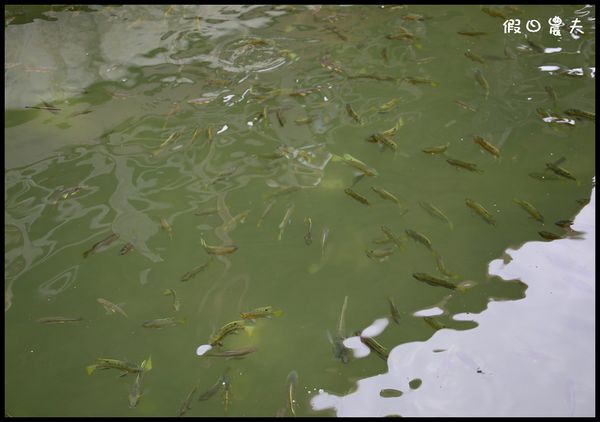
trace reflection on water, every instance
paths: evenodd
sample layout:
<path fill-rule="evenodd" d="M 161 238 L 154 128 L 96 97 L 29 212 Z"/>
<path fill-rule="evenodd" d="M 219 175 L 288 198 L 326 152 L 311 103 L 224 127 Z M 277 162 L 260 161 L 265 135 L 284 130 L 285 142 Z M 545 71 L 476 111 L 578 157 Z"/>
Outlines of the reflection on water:
<path fill-rule="evenodd" d="M 572 218 L 588 199 L 594 173 L 595 91 L 594 8 L 566 6 L 503 7 L 500 12 L 520 19 L 580 16 L 587 32 L 579 37 L 503 35 L 501 20 L 474 6 L 353 6 L 215 5 L 149 6 L 13 6 L 6 8 L 5 99 L 5 320 L 7 407 L 18 416 L 173 416 L 189 393 L 232 368 L 223 397 L 191 405 L 189 416 L 323 415 L 390 414 L 587 414 L 591 401 L 581 390 L 577 365 L 562 364 L 563 346 L 554 353 L 534 349 L 536 326 L 492 327 L 488 321 L 510 321 L 504 309 L 541 315 L 539 321 L 552 321 L 564 315 L 558 306 L 542 308 L 527 274 L 487 270 L 509 248 L 518 249 L 506 270 L 521 262 L 517 254 L 547 231 L 563 237 L 571 232 L 553 222 Z M 270 305 L 285 312 L 281 318 L 259 318 L 248 332 L 227 336 L 225 349 L 256 348 L 256 352 L 236 360 L 200 359 L 194 351 L 228 322 L 240 319 L 240 312 Z M 570 411 L 558 399 L 548 408 L 533 396 L 505 387 L 502 369 L 487 348 L 500 337 L 511 371 L 548 371 Z M 83 369 L 100 356 L 137 362 L 152 355 L 153 370 L 143 377 L 141 400 L 131 409 L 125 396 L 133 381 L 96 374 L 87 378 Z M 95 302 L 100 296 L 127 302 L 127 318 L 106 318 Z M 85 323 L 49 326 L 32 323 L 46 315 L 81 315 Z M 141 327 L 144 320 L 173 317 L 187 323 L 159 330 Z M 200 240 L 211 246 L 234 245 L 235 252 L 210 259 Z M 545 217 L 534 221 L 513 200 L 530 202 Z M 175 289 L 182 305 L 174 312 L 163 291 Z M 475 407 L 458 393 L 476 388 L 481 399 Z M 587 330 L 572 329 L 572 343 L 588 344 Z M 553 257 L 552 263 L 575 272 L 573 263 Z M 576 241 L 573 237 L 542 245 L 548 247 Z M 482 137 L 501 152 L 473 140 Z M 561 294 L 574 301 L 578 290 Z M 438 379 L 446 394 L 440 399 Z M 492 401 L 502 387 L 501 401 Z"/>
<path fill-rule="evenodd" d="M 499 260 L 490 262 L 490 274 L 509 279 L 519 278 L 528 285 L 526 300 L 514 302 L 491 302 L 486 311 L 480 314 L 458 314 L 455 319 L 477 321 L 478 328 L 467 331 L 440 330 L 425 343 L 409 343 L 396 347 L 390 354 L 387 373 L 359 381 L 357 392 L 341 397 L 323 391 L 310 401 L 315 409 L 335 408 L 338 416 L 384 416 L 394 414 L 408 416 L 595 416 L 595 321 L 594 317 L 595 305 L 595 188 L 590 203 L 576 217 L 571 229 L 585 233 L 581 239 L 564 239 L 550 243 L 530 242 L 515 250 L 508 250 L 511 260 L 506 264 Z M 393 400 L 380 396 L 379 391 L 387 388 L 399 390 L 403 395 Z M 409 380 L 420 377 L 424 381 L 418 389 L 410 388 Z"/>

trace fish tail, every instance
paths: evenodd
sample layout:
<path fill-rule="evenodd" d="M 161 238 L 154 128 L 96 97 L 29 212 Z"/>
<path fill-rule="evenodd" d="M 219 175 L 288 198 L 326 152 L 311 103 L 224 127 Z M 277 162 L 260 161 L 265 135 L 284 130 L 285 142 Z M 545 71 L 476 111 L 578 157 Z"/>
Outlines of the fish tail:
<path fill-rule="evenodd" d="M 90 365 L 86 367 L 86 371 L 88 375 L 91 375 L 94 371 L 96 369 L 97 365 Z"/>

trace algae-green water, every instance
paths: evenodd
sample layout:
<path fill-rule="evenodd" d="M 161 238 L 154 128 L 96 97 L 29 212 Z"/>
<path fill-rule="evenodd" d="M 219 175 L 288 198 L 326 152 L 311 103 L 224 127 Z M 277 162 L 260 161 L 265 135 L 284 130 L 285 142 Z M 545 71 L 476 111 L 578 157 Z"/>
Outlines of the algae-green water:
<path fill-rule="evenodd" d="M 504 33 L 504 18 L 484 13 L 479 6 L 231 6 L 9 6 L 5 7 L 5 411 L 14 416 L 176 416 L 331 416 L 334 410 L 313 411 L 309 400 L 321 390 L 340 395 L 354 391 L 358 380 L 388 371 L 385 361 L 375 353 L 343 362 L 335 356 L 333 342 L 336 336 L 351 337 L 380 318 L 390 322 L 376 340 L 388 350 L 408 342 L 426 341 L 439 329 L 472 330 L 477 323 L 452 319 L 456 313 L 484 313 L 490 301 L 519 301 L 527 297 L 527 284 L 488 275 L 488 262 L 502 257 L 504 249 L 542 238 L 539 231 L 571 236 L 557 221 L 572 219 L 590 197 L 595 171 L 595 116 L 595 73 L 594 10 L 568 6 L 492 7 L 507 19 L 521 19 L 521 33 Z M 283 311 L 282 315 L 245 322 L 250 328 L 225 337 L 211 352 L 253 347 L 257 350 L 237 360 L 195 354 L 226 323 L 240 319 L 240 314 L 266 305 Z M 138 365 L 151 356 L 152 369 L 143 374 L 139 403 L 131 408 L 128 397 L 136 378 L 113 369 L 85 372 L 99 358 L 119 359 Z M 197 397 L 217 383 L 228 367 L 228 385 L 206 401 Z M 465 289 L 451 289 L 416 280 L 414 273 L 424 273 Z M 445 312 L 432 323 L 414 313 L 437 305 Z M 144 328 L 144 321 L 173 317 L 178 323 L 161 329 Z M 560 37 L 549 33 L 548 20 L 558 15 L 566 22 Z M 51 315 L 82 319 L 76 322 L 46 325 L 37 320 Z M 202 243 L 208 246 L 237 246 L 233 253 L 212 256 Z M 539 222 L 513 200 L 527 200 L 544 218 Z M 469 199 L 483 207 L 495 221 L 493 225 L 465 203 Z M 120 306 L 127 316 L 105 310 L 98 297 Z M 480 136 L 500 151 L 496 157 L 473 140 Z M 423 208 L 425 201 L 440 210 L 448 221 L 435 217 Z M 528 32 L 524 24 L 531 18 L 542 23 L 540 32 Z M 569 33 L 570 20 L 580 17 L 583 33 Z M 430 240 L 431 249 L 407 235 L 409 229 Z M 344 298 L 348 297 L 342 333 L 337 332 Z M 387 131 L 387 142 L 369 142 L 371 135 Z M 174 289 L 181 306 L 176 311 L 166 289 Z M 446 145 L 445 151 L 431 155 L 421 150 Z M 366 205 L 347 194 L 348 188 L 367 199 Z M 182 276 L 207 263 L 206 267 L 184 282 Z M 390 297 L 401 318 L 392 321 Z M 91 248 L 114 233 L 118 240 Z M 396 199 L 382 197 L 372 188 L 384 189 Z M 398 243 L 385 236 L 382 225 L 390 229 Z M 294 370 L 297 378 L 291 393 L 288 381 Z M 450 164 L 454 159 L 468 164 L 467 168 Z M 187 410 L 184 402 L 196 386 Z M 350 156 L 365 164 L 353 167 Z M 119 254 L 128 242 L 134 248 Z"/>

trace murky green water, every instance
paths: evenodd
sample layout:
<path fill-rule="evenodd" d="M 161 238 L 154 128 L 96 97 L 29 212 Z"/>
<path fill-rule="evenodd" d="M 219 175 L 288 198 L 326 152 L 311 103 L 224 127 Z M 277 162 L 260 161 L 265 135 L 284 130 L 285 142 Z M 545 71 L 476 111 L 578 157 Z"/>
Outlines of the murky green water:
<path fill-rule="evenodd" d="M 590 194 L 595 167 L 594 121 L 564 114 L 569 108 L 595 112 L 595 35 L 592 22 L 583 17 L 583 36 L 550 36 L 547 21 L 557 15 L 568 21 L 582 15 L 576 6 L 524 6 L 515 11 L 500 9 L 523 22 L 522 34 L 503 34 L 503 19 L 486 15 L 476 6 L 341 7 L 263 6 L 92 7 L 75 9 L 18 6 L 6 8 L 5 50 L 5 407 L 14 416 L 173 416 L 196 385 L 188 416 L 289 416 L 287 377 L 296 371 L 296 415 L 330 415 L 331 411 L 312 411 L 309 401 L 320 389 L 340 396 L 354 390 L 359 379 L 387 371 L 386 363 L 375 354 L 343 363 L 334 357 L 328 335 L 336 335 L 342 303 L 347 295 L 346 337 L 389 315 L 388 297 L 392 298 L 401 316 L 398 324 L 391 322 L 376 339 L 389 350 L 402 343 L 427 340 L 435 331 L 416 311 L 438 305 L 446 312 L 435 320 L 449 329 L 468 330 L 476 323 L 451 319 L 457 313 L 484 311 L 491 300 L 520 300 L 528 294 L 525 283 L 487 276 L 487 265 L 508 247 L 539 239 L 541 230 L 567 235 L 554 221 L 573 218 Z M 283 316 L 258 320 L 252 332 L 225 337 L 223 350 L 252 346 L 258 350 L 240 360 L 197 356 L 195 350 L 225 323 L 239 319 L 241 313 L 267 304 L 284 311 Z M 142 396 L 136 408 L 129 408 L 128 396 L 136 376 L 118 377 L 118 371 L 85 372 L 96 358 L 122 359 L 138 364 L 151 355 L 153 367 L 142 379 Z M 473 286 L 464 292 L 429 285 L 413 278 L 413 272 L 442 277 L 430 250 L 405 235 L 408 228 L 426 236 L 455 278 L 449 281 Z M 210 245 L 237 245 L 238 251 L 212 260 L 206 269 L 184 283 L 181 276 L 210 260 L 200 240 Z M 230 392 L 198 403 L 197 396 L 212 387 L 229 366 Z M 355 177 L 361 173 L 338 158 L 349 153 L 376 171 L 376 176 Z M 367 141 L 369 136 L 395 127 L 396 149 Z M 144 321 L 174 316 L 187 322 L 160 330 L 141 327 Z M 483 205 L 498 222 L 492 226 L 465 205 L 467 197 Z M 515 197 L 530 202 L 543 214 L 544 224 L 535 220 L 512 201 Z M 46 325 L 35 321 L 46 316 L 83 317 L 78 323 Z M 383 237 L 382 224 L 403 240 L 403 247 L 372 242 Z M 418 203 L 429 201 L 445 213 L 452 226 L 431 216 Z M 81 254 L 114 232 L 119 240 L 85 258 Z M 558 176 L 545 167 L 559 158 L 576 181 Z M 98 298 L 122 305 L 127 315 L 107 315 Z M 499 159 L 472 142 L 477 135 L 500 149 Z M 527 19 L 539 19 L 543 30 L 526 38 L 524 24 Z M 454 167 L 446 159 L 476 163 L 480 173 Z M 368 258 L 366 250 L 391 249 L 394 253 L 382 260 Z M 373 186 L 388 190 L 400 200 L 400 206 L 375 194 Z M 445 155 L 428 155 L 421 149 L 448 143 Z M 343 192 L 348 186 L 369 200 L 368 207 Z M 174 289 L 182 305 L 176 312 L 164 289 Z M 474 78 L 478 68 L 489 83 L 489 95 Z M 305 243 L 307 217 L 312 220 L 312 244 Z M 483 64 L 464 57 L 467 49 L 484 59 Z M 360 115 L 360 124 L 347 113 L 347 103 Z M 259 219 L 272 198 L 275 202 L 258 228 Z M 118 251 L 129 241 L 135 248 L 123 256 Z M 288 225 L 282 223 L 288 206 L 294 206 Z M 458 35 L 457 31 L 483 31 L 481 36 Z M 199 209 L 218 208 L 214 214 L 196 215 Z M 163 217 L 172 228 L 171 236 L 160 225 Z M 534 179 L 529 173 L 545 173 L 549 180 Z M 324 228 L 330 229 L 325 248 L 321 243 Z M 457 100 L 470 104 L 476 112 L 458 106 Z M 70 196 L 63 189 L 84 187 Z M 555 102 L 544 87 L 551 87 L 557 97 Z M 279 195 L 288 186 L 300 189 Z"/>

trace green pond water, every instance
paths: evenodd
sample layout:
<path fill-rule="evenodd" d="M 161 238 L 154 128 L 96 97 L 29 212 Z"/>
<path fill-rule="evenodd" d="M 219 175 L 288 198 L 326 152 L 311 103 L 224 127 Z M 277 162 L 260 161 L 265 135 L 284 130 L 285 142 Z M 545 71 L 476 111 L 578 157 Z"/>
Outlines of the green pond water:
<path fill-rule="evenodd" d="M 294 412 L 298 416 L 329 416 L 335 411 L 312 411 L 309 399 L 321 390 L 340 395 L 356 390 L 356 381 L 387 371 L 386 363 L 374 353 L 364 358 L 336 359 L 330 339 L 336 337 L 344 297 L 348 297 L 343 336 L 349 337 L 383 317 L 391 322 L 376 340 L 389 350 L 398 345 L 430 338 L 436 330 L 415 312 L 438 305 L 445 313 L 433 320 L 452 330 L 474 330 L 476 322 L 452 320 L 454 314 L 484 312 L 490 300 L 519 301 L 527 296 L 527 284 L 488 275 L 488 263 L 509 248 L 540 238 L 539 230 L 569 236 L 555 221 L 572 219 L 590 196 L 595 172 L 595 120 L 567 114 L 572 109 L 595 112 L 595 34 L 592 22 L 582 17 L 583 35 L 571 36 L 567 25 L 559 38 L 548 32 L 548 19 L 558 15 L 568 23 L 577 16 L 578 6 L 495 7 L 508 17 L 521 19 L 521 34 L 504 34 L 501 18 L 485 14 L 479 6 L 134 6 L 112 7 L 6 6 L 5 13 L 5 410 L 15 416 L 175 416 L 196 385 L 186 416 L 290 416 L 288 375 L 296 371 Z M 257 350 L 241 359 L 196 356 L 196 349 L 224 324 L 240 319 L 240 314 L 270 304 L 284 315 L 246 323 L 254 329 L 227 336 L 215 351 L 253 347 Z M 85 372 L 100 357 L 139 363 L 151 356 L 152 368 L 141 379 L 142 396 L 134 408 L 127 398 L 137 377 L 114 370 Z M 407 236 L 406 229 L 425 235 L 454 277 L 445 278 L 429 249 Z M 412 277 L 421 272 L 469 287 L 464 291 L 433 286 Z M 229 386 L 203 402 L 196 398 L 213 386 L 228 368 Z M 186 322 L 162 329 L 144 328 L 144 321 L 170 317 Z M 366 141 L 371 135 L 391 129 L 396 147 Z M 235 253 L 210 257 L 200 240 L 211 246 L 236 245 Z M 493 226 L 465 204 L 468 198 L 482 205 L 496 220 Z M 348 153 L 377 172 L 368 176 L 343 160 Z M 37 319 L 52 316 L 83 318 L 78 323 L 44 324 Z M 83 258 L 83 253 L 114 232 L 120 238 Z M 537 222 L 514 199 L 527 200 L 544 216 Z M 473 141 L 479 135 L 501 151 L 498 159 Z M 425 201 L 440 209 L 451 223 L 433 217 L 419 203 Z M 98 297 L 121 306 L 127 316 L 106 312 Z M 373 242 L 385 238 L 381 226 L 388 226 L 402 244 Z M 558 164 L 577 180 L 561 177 L 546 167 L 564 157 Z M 528 18 L 542 22 L 542 30 L 530 34 L 524 27 Z M 448 158 L 476 164 L 478 172 L 450 165 Z M 399 199 L 399 204 L 378 195 L 371 187 L 385 189 Z M 181 304 L 176 312 L 165 289 L 174 289 Z M 345 194 L 347 187 L 368 199 L 368 206 Z M 444 154 L 426 154 L 422 149 L 448 144 Z M 391 321 L 389 297 L 401 315 L 398 323 Z M 208 262 L 207 267 L 185 282 L 181 276 Z M 369 250 L 392 255 L 379 259 L 366 256 Z M 121 256 L 118 251 L 130 241 L 134 249 Z M 477 71 L 487 80 L 487 91 L 475 78 Z M 459 35 L 459 31 L 485 32 L 477 36 Z M 347 111 L 348 104 L 358 114 L 360 124 Z M 310 217 L 312 244 L 305 241 Z M 259 224 L 260 217 L 273 199 L 272 207 Z M 468 50 L 485 63 L 465 57 Z M 543 173 L 547 179 L 532 178 L 531 173 Z M 213 214 L 195 215 L 212 207 Z"/>

